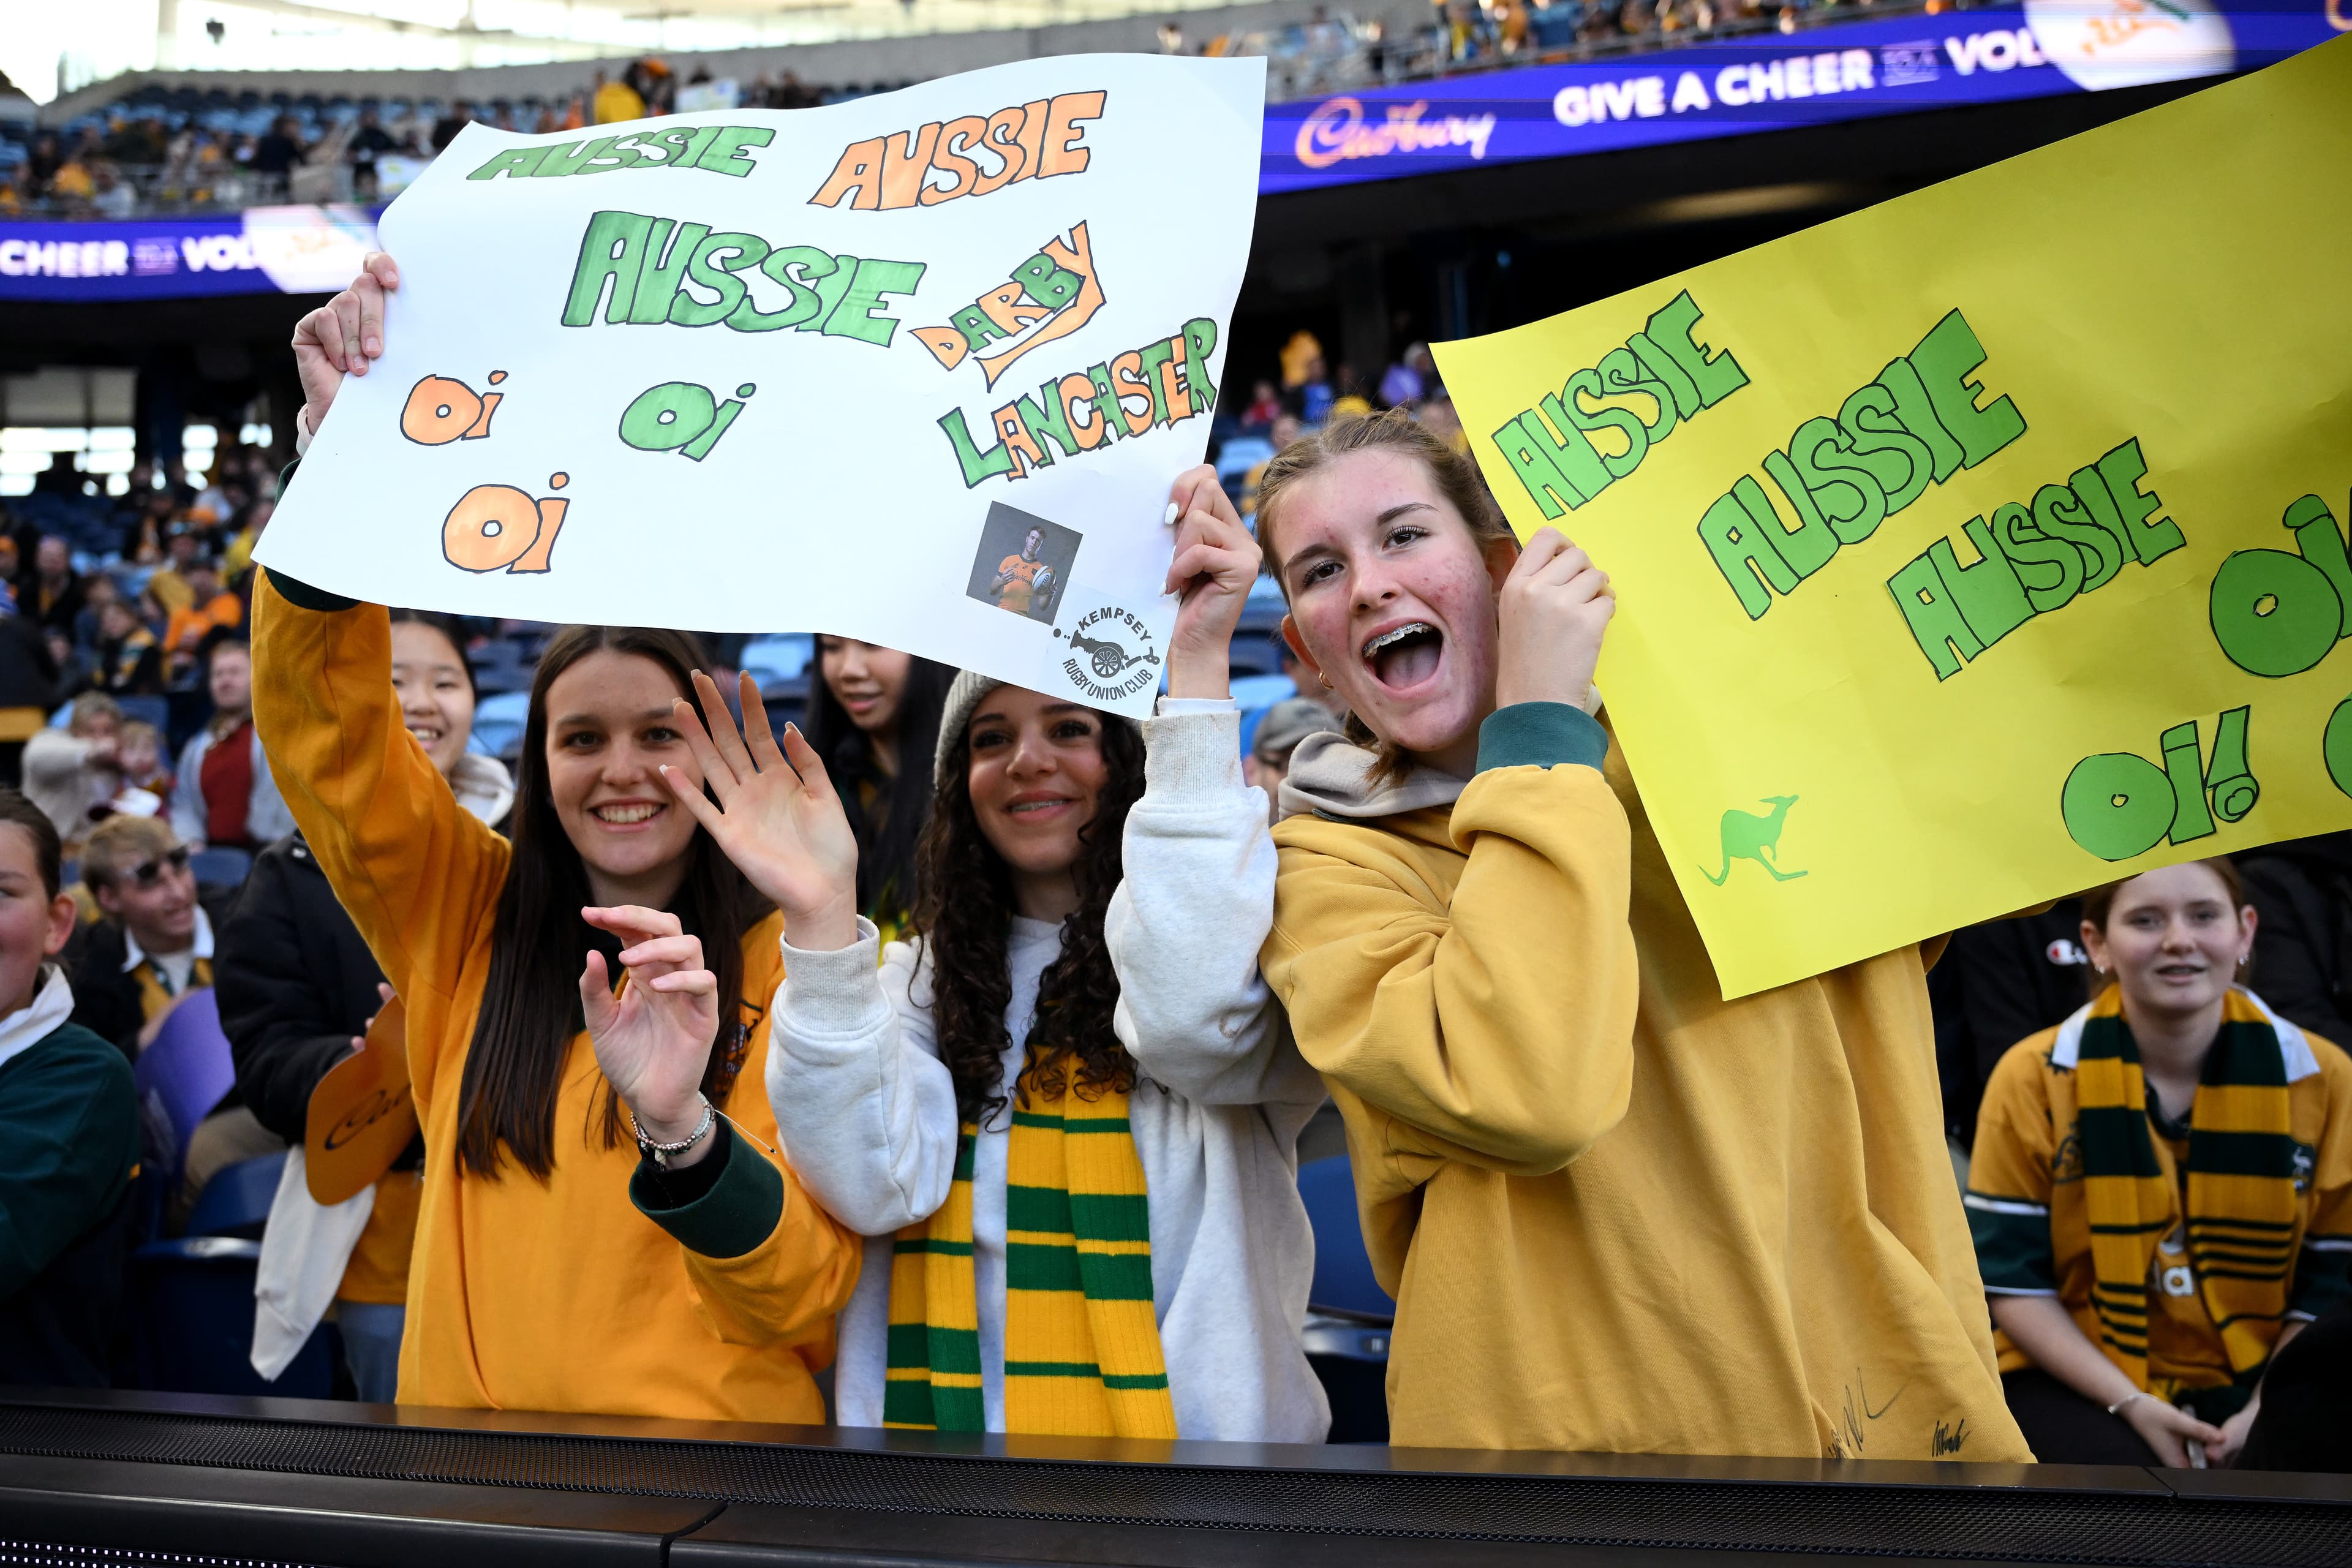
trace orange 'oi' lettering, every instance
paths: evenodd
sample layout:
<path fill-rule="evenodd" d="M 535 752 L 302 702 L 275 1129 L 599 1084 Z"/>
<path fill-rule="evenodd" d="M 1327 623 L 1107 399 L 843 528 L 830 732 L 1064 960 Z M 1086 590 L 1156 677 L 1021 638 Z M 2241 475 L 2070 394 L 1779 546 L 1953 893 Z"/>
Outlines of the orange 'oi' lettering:
<path fill-rule="evenodd" d="M 463 381 L 430 374 L 421 379 L 412 389 L 402 412 L 401 431 L 408 439 L 427 446 L 440 446 L 457 440 L 487 437 L 490 433 L 491 417 L 504 394 L 493 392 L 478 397 Z M 507 378 L 504 371 L 493 371 L 488 379 L 493 386 Z"/>
<path fill-rule="evenodd" d="M 444 522 L 444 558 L 462 570 L 478 574 L 504 569 L 519 575 L 549 572 L 551 553 L 568 507 L 567 499 L 551 496 L 535 502 L 526 491 L 507 485 L 477 486 L 459 500 Z M 558 471 L 549 480 L 550 487 L 561 490 L 568 482 L 568 475 Z"/>

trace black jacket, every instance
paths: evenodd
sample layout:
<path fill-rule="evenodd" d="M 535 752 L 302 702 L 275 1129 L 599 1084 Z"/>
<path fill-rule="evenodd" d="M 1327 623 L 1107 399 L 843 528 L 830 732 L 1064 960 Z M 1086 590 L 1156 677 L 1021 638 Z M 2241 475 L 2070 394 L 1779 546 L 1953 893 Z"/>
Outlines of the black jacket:
<path fill-rule="evenodd" d="M 383 974 L 299 832 L 270 846 L 258 855 L 233 912 L 219 931 L 214 971 L 223 1026 L 230 1041 L 241 1098 L 265 1128 L 296 1144 L 304 1138 L 309 1100 L 321 1078 L 346 1057 L 382 1004 L 376 988 Z"/>
<path fill-rule="evenodd" d="M 2042 914 L 1990 921 L 1955 932 L 1928 981 L 1948 1131 L 1965 1145 L 1972 1145 L 1978 1110 L 1985 1084 L 2002 1056 L 2021 1039 L 2062 1022 L 2088 1000 L 2090 973 L 2080 939 L 2080 902 L 2066 899 Z"/>
<path fill-rule="evenodd" d="M 2232 856 L 2258 919 L 2249 984 L 2271 1007 L 2292 1022 L 2341 1045 L 2352 1037 L 2352 996 L 2347 995 L 2347 940 L 2352 940 L 2352 833 L 2336 833 L 2266 846 Z"/>
<path fill-rule="evenodd" d="M 105 919 L 78 932 L 66 955 L 75 1002 L 71 1021 L 115 1043 L 133 1061 L 139 1053 L 138 1037 L 146 1022 L 137 977 L 121 967 L 127 952 L 125 932 L 114 920 Z M 199 900 L 215 934 L 215 971 L 218 969 L 218 941 L 226 911 L 236 896 L 232 892 L 208 888 L 199 889 Z M 236 1103 L 234 1094 L 222 1104 Z"/>

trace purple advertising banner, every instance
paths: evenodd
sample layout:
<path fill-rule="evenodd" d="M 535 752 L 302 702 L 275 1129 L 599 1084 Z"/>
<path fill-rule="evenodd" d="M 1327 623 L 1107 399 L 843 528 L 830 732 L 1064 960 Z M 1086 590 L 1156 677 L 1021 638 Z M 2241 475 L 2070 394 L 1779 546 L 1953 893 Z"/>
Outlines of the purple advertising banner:
<path fill-rule="evenodd" d="M 1261 181 L 1264 195 L 1885 115 L 2211 76 L 2263 66 L 2352 29 L 2350 0 L 2030 0 L 2022 6 L 1966 9 L 1716 41 L 1593 63 L 1528 67 L 1267 106 Z"/>
<path fill-rule="evenodd" d="M 349 281 L 375 241 L 374 216 L 367 208 L 298 205 L 183 217 L 112 221 L 0 221 L 0 300 L 97 302 L 256 292 L 331 292 Z"/>

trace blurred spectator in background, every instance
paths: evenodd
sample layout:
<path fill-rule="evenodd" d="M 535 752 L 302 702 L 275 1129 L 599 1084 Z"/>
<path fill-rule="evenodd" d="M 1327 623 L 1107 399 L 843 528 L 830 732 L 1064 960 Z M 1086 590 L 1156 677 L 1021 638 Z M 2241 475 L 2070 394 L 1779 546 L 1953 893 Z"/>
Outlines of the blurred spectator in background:
<path fill-rule="evenodd" d="M 2352 833 L 2340 832 L 2264 846 L 2232 856 L 2258 919 L 2249 983 L 2273 1009 L 2298 1026 L 2335 1040 L 2352 1038 L 2352 1001 L 2345 988 L 2352 972 Z"/>
<path fill-rule="evenodd" d="M 254 173 L 283 180 L 303 159 L 305 150 L 298 121 L 290 114 L 278 116 L 256 144 L 249 165 Z"/>
<path fill-rule="evenodd" d="M 66 728 L 44 728 L 28 738 L 21 756 L 25 795 L 44 811 L 58 832 L 68 856 L 74 856 L 91 827 L 90 809 L 114 798 L 121 787 L 118 753 L 121 710 L 110 698 L 98 692 L 76 699 Z"/>
<path fill-rule="evenodd" d="M 1301 329 L 1294 331 L 1278 353 L 1283 388 L 1286 392 L 1304 385 L 1314 373 L 1318 372 L 1323 361 L 1323 353 L 1319 341 L 1310 332 Z"/>
<path fill-rule="evenodd" d="M 245 510 L 241 524 L 226 549 L 223 564 L 223 575 L 232 589 L 242 584 L 251 570 L 253 554 L 274 512 L 275 500 L 266 498 L 254 500 Z"/>
<path fill-rule="evenodd" d="M 449 113 L 436 121 L 432 130 L 430 141 L 432 151 L 436 153 L 445 151 L 467 124 L 476 118 L 471 101 L 460 99 L 454 103 Z"/>
<path fill-rule="evenodd" d="M 99 689 L 114 697 L 162 695 L 163 689 L 163 666 L 160 647 L 153 633 L 142 621 L 136 609 L 115 591 L 105 600 L 100 610 L 94 676 Z"/>
<path fill-rule="evenodd" d="M 151 566 L 163 558 L 166 537 L 176 504 L 169 489 L 152 488 L 142 489 L 134 488 L 131 493 L 133 500 L 118 551 L 125 563 Z"/>
<path fill-rule="evenodd" d="M 72 453 L 60 451 L 53 454 L 48 467 L 36 474 L 33 488 L 34 494 L 74 496 L 81 496 L 86 476 L 74 467 Z"/>
<path fill-rule="evenodd" d="M 58 700 L 57 664 L 47 638 L 36 623 L 21 614 L 0 619 L 0 786 L 15 787 L 20 783 L 22 756 L 26 742 L 47 725 L 47 715 Z"/>
<path fill-rule="evenodd" d="M 1389 366 L 1383 374 L 1378 390 L 1381 402 L 1387 406 L 1422 402 L 1434 383 L 1433 361 L 1425 343 L 1416 342 L 1408 346 L 1401 359 Z"/>
<path fill-rule="evenodd" d="M 222 587 L 218 569 L 207 560 L 196 559 L 186 567 L 184 578 L 192 593 L 189 603 L 171 612 L 163 641 L 167 686 L 175 686 L 182 676 L 194 667 L 206 638 L 219 631 L 235 629 L 243 623 L 243 602 Z"/>
<path fill-rule="evenodd" d="M 76 998 L 57 959 L 75 931 L 75 903 L 62 892 L 62 846 L 44 812 L 16 792 L 0 792 L 0 1384 L 103 1387 L 130 1241 L 129 1184 L 139 1155 L 140 1117 L 131 1073 L 123 1055 L 103 1037 L 71 1022 Z"/>
<path fill-rule="evenodd" d="M 856 639 L 822 635 L 818 639 L 818 679 L 811 688 L 805 733 L 834 783 L 858 845 L 857 896 L 861 912 L 876 923 L 886 942 L 898 936 L 915 900 L 915 850 L 934 795 L 928 784 L 941 710 L 956 671 L 943 665 Z M 908 759 L 913 759 L 912 786 L 900 787 Z"/>
<path fill-rule="evenodd" d="M 598 70 L 592 96 L 591 110 L 595 122 L 599 124 L 612 123 L 643 118 L 646 108 L 645 100 L 627 79 L 607 79 L 604 72 Z"/>
<path fill-rule="evenodd" d="M 16 589 L 18 611 L 46 630 L 58 629 L 71 635 L 86 601 L 84 584 L 72 569 L 69 546 L 65 539 L 50 533 L 38 540 L 32 566 L 20 574 Z"/>
<path fill-rule="evenodd" d="M 166 530 L 166 559 L 163 566 L 148 579 L 145 591 L 166 615 L 194 603 L 194 590 L 188 575 L 202 553 L 202 531 L 192 521 L 179 521 L 172 522 Z"/>
<path fill-rule="evenodd" d="M 1415 413 L 1416 420 L 1458 452 L 1468 453 L 1468 440 L 1451 399 L 1440 396 L 1424 403 Z"/>
<path fill-rule="evenodd" d="M 1255 384 L 1250 403 L 1244 410 L 1240 422 L 1244 430 L 1265 430 L 1269 428 L 1283 411 L 1278 391 L 1271 380 L 1260 379 Z"/>
<path fill-rule="evenodd" d="M 211 645 L 205 670 L 215 713 L 188 742 L 179 759 L 172 801 L 172 824 L 182 839 L 194 847 L 236 847 L 254 851 L 294 831 L 295 823 L 278 789 L 251 720 L 251 649 L 243 638 L 224 637 Z"/>
<path fill-rule="evenodd" d="M 380 155 L 398 150 L 400 142 L 383 127 L 377 109 L 367 105 L 361 110 L 356 128 L 346 143 L 346 155 L 353 170 L 353 193 L 361 201 L 373 201 L 379 189 L 377 161 Z"/>
<path fill-rule="evenodd" d="M 82 876 L 104 917 L 87 931 L 73 975 L 76 1022 L 111 1040 L 133 1059 L 152 1044 L 175 1009 L 195 992 L 212 985 L 215 921 L 226 911 L 224 894 L 201 894 L 190 866 L 191 852 L 162 818 L 118 815 L 98 826 L 82 850 Z M 283 1149 L 287 1143 L 261 1127 L 233 1088 L 190 1132 L 182 1184 L 167 1209 L 175 1227 L 210 1177 L 226 1165 Z"/>
<path fill-rule="evenodd" d="M 170 797 L 174 778 L 165 763 L 164 736 L 153 723 L 133 720 L 121 723 L 119 733 L 116 766 L 123 786 L 114 800 L 115 809 L 142 816 L 160 815 Z M 142 809 L 135 809 L 127 798 L 133 790 L 153 796 L 152 804 L 140 803 Z"/>
<path fill-rule="evenodd" d="M 36 133 L 28 153 L 26 173 L 29 193 L 36 197 L 46 196 L 56 174 L 65 162 L 65 154 L 58 134 L 53 131 L 44 130 Z"/>
<path fill-rule="evenodd" d="M 1279 819 L 1278 795 L 1294 751 L 1307 735 L 1337 728 L 1338 721 L 1324 705 L 1304 697 L 1294 697 L 1275 704 L 1260 721 L 1243 769 L 1245 782 L 1266 790 L 1271 816 Z"/>
<path fill-rule="evenodd" d="M 92 687 L 92 658 L 66 632 L 53 628 L 43 634 L 50 657 L 58 671 L 53 697 L 59 702 L 69 701 Z"/>

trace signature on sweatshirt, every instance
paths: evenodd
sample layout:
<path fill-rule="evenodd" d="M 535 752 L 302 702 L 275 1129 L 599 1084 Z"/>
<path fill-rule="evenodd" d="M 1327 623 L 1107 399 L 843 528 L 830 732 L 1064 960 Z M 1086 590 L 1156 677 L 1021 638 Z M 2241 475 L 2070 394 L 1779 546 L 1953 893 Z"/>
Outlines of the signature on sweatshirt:
<path fill-rule="evenodd" d="M 1863 1373 L 1857 1367 L 1855 1382 L 1843 1389 L 1842 1414 L 1826 1457 L 1836 1458 L 1861 1458 L 1866 1449 L 1869 1426 L 1884 1417 L 1907 1388 L 1907 1383 L 1874 1408 L 1869 1400 Z"/>

